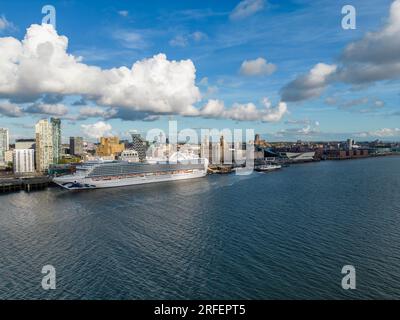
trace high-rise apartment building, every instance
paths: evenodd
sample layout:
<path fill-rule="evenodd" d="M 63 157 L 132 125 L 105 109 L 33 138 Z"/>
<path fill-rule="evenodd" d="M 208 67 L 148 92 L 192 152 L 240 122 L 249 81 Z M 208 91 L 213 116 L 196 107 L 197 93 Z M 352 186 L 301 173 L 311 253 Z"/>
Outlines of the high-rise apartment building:
<path fill-rule="evenodd" d="M 51 118 L 52 133 L 53 147 L 53 164 L 58 164 L 60 160 L 61 156 L 62 141 L 61 140 L 61 120 L 57 118 Z"/>
<path fill-rule="evenodd" d="M 50 121 L 46 120 L 41 120 L 36 124 L 35 128 L 36 140 L 35 147 L 36 151 L 35 154 L 36 170 L 41 171 L 46 171 L 51 164 L 55 164 L 59 163 L 61 156 L 61 151 L 62 147 L 61 140 L 61 120 L 56 118 L 51 118 Z"/>
<path fill-rule="evenodd" d="M 36 143 L 36 171 L 46 171 L 50 165 L 54 163 L 53 142 L 53 127 L 48 120 L 41 120 L 35 125 Z"/>
<path fill-rule="evenodd" d="M 8 129 L 4 128 L 0 128 L 0 164 L 4 165 L 5 163 L 5 154 L 9 149 L 9 133 Z"/>

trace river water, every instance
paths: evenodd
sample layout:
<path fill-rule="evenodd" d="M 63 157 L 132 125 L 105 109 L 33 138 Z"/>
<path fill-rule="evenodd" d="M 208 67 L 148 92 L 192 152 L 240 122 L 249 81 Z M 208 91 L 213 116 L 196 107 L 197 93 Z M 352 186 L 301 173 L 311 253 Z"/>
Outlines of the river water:
<path fill-rule="evenodd" d="M 273 299 L 400 299 L 400 157 L 385 157 L 337 162 L 333 161 L 296 165 L 271 173 L 254 173 L 250 176 L 214 175 L 201 179 L 113 189 L 70 192 L 56 188 L 30 193 L 22 192 L 0 196 L 0 299 Z M 356 269 L 356 290 L 343 290 L 341 286 L 341 270 L 344 265 L 353 265 Z M 56 270 L 56 290 L 44 291 L 41 286 L 42 277 L 41 270 L 44 265 L 52 265 Z"/>

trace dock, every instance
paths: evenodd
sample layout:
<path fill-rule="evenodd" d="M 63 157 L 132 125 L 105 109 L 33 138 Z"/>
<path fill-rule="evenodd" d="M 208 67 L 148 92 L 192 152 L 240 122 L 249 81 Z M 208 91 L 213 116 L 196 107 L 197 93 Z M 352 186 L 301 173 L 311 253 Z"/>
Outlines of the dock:
<path fill-rule="evenodd" d="M 47 177 L 36 177 L 32 178 L 10 178 L 0 179 L 0 193 L 8 193 L 13 192 L 24 191 L 28 192 L 36 190 L 43 190 L 47 188 L 51 182 L 51 179 Z"/>

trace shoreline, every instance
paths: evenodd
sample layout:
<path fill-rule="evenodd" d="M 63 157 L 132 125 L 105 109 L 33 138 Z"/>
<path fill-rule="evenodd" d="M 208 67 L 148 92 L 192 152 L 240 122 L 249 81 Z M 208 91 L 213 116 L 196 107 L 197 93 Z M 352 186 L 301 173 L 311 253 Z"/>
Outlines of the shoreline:
<path fill-rule="evenodd" d="M 47 176 L 23 177 L 17 177 L 13 176 L 5 177 L 0 176 L 0 195 L 4 195 L 18 192 L 23 191 L 28 192 L 37 191 L 41 191 L 45 190 L 50 187 L 54 187 L 56 186 L 52 181 L 51 177 Z M 296 162 L 288 163 L 288 166 L 307 163 L 307 164 L 318 163 L 328 161 L 333 161 L 338 162 L 346 160 L 361 160 L 374 158 L 395 157 L 400 157 L 400 154 L 386 154 L 384 155 L 376 155 L 365 157 L 340 158 L 336 159 L 319 159 L 314 161 L 300 162 Z M 214 169 L 209 171 L 208 175 L 217 175 L 234 174 L 233 166 L 231 170 L 226 170 L 226 168 L 220 172 Z"/>

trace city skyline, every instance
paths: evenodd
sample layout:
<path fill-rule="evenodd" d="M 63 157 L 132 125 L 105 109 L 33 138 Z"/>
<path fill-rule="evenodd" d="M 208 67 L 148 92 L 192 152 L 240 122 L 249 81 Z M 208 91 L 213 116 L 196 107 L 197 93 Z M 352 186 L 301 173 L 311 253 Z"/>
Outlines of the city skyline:
<path fill-rule="evenodd" d="M 49 25 L 39 25 L 43 17 L 41 2 L 24 3 L 17 1 L 11 4 L 0 1 L 0 39 L 4 59 L 0 60 L 0 70 L 7 76 L 10 69 L 16 70 L 17 78 L 0 78 L 0 127 L 9 128 L 11 143 L 19 138 L 32 138 L 35 123 L 43 118 L 58 117 L 63 121 L 63 142 L 67 142 L 70 136 L 81 136 L 90 141 L 97 141 L 100 136 L 113 134 L 128 140 L 132 128 L 143 134 L 153 128 L 167 129 L 169 119 L 175 118 L 181 128 L 252 128 L 269 141 L 317 141 L 346 140 L 349 136 L 359 141 L 378 139 L 397 142 L 400 138 L 399 119 L 399 38 L 392 35 L 399 29 L 400 1 L 382 1 L 379 6 L 371 1 L 353 1 L 357 16 L 356 30 L 344 30 L 341 25 L 343 1 L 333 4 L 323 1 L 275 1 L 248 0 L 223 3 L 213 1 L 173 3 L 154 9 L 152 4 L 128 3 L 120 1 L 96 6 L 86 3 L 53 1 L 57 19 L 56 31 Z M 24 65 L 26 55 L 37 58 L 32 65 Z M 138 84 L 134 90 L 120 79 L 119 73 L 131 84 Z M 95 13 L 96 19 L 89 17 L 88 11 Z M 17 68 L 14 58 L 24 67 Z M 42 78 L 50 77 L 51 85 Z M 118 85 L 113 86 L 111 79 L 116 80 Z"/>
<path fill-rule="evenodd" d="M 142 319 L 253 318 L 270 310 L 269 305 L 277 301 L 281 312 L 283 301 L 362 301 L 400 299 L 400 28 L 400 0 L 168 0 L 85 0 L 12 0 L 0 0 L 0 253 L 0 300 L 13 301 L 117 301 L 127 301 L 135 315 Z"/>
<path fill-rule="evenodd" d="M 116 132 L 107 132 L 97 138 L 89 137 L 77 134 L 68 136 L 62 135 L 64 131 L 64 125 L 60 118 L 40 118 L 33 126 L 31 135 L 12 139 L 12 133 L 8 127 L 0 127 L 0 132 L 6 133 L 8 144 L 6 144 L 8 149 L 13 146 L 19 143 L 23 143 L 36 140 L 35 128 L 39 123 L 48 122 L 48 125 L 52 126 L 51 121 L 60 121 L 57 129 L 53 127 L 52 138 L 54 140 L 54 130 L 57 130 L 57 138 L 51 143 L 59 146 L 58 151 L 54 158 L 57 159 L 60 152 L 60 147 L 66 145 L 72 145 L 74 140 L 78 138 L 81 143 L 100 144 L 103 138 L 112 138 L 116 137 L 123 141 L 127 141 L 131 139 L 135 136 L 139 136 L 142 140 L 151 143 L 158 141 L 145 138 L 148 137 L 153 137 L 153 131 L 162 132 L 160 133 L 167 142 L 171 138 L 167 127 L 166 131 L 159 128 L 151 128 L 147 133 L 149 136 L 135 129 L 129 130 L 121 136 Z M 225 128 L 220 130 L 215 128 L 177 128 L 177 143 L 182 144 L 201 144 L 205 136 L 212 137 L 218 140 L 216 137 L 227 137 L 228 141 L 232 142 L 235 138 L 235 130 L 242 133 L 242 140 L 245 131 L 240 128 L 236 129 Z M 301 141 L 307 143 L 326 143 L 345 142 L 349 140 L 361 142 L 368 142 L 379 141 L 389 143 L 399 143 L 400 139 L 395 135 L 368 137 L 360 135 L 355 137 L 350 134 L 343 133 L 343 136 L 335 138 L 317 139 L 302 139 L 302 137 L 290 139 L 279 138 L 268 140 L 271 143 L 295 143 Z M 268 135 L 255 132 L 255 139 L 258 138 L 267 141 Z M 184 136 L 186 132 L 191 132 L 195 133 L 195 137 Z M 176 122 L 167 121 L 168 125 L 175 124 Z"/>

